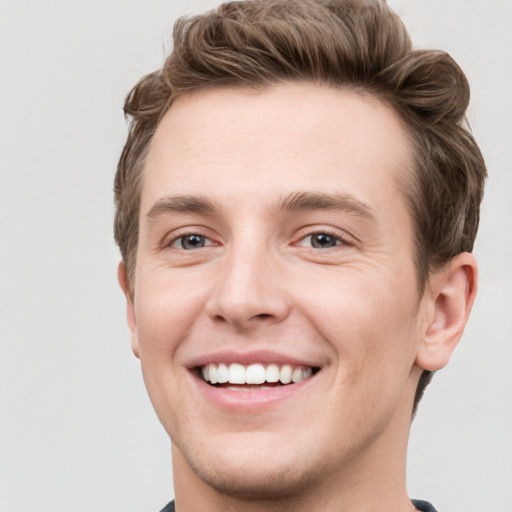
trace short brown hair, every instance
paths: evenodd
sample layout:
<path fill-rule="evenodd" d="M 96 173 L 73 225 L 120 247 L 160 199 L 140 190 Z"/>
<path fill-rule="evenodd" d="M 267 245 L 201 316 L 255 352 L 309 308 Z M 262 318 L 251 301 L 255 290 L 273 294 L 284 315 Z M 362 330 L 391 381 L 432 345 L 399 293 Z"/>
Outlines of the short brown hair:
<path fill-rule="evenodd" d="M 177 97 L 205 88 L 236 87 L 263 89 L 281 83 L 303 81 L 369 93 L 391 106 L 400 116 L 408 130 L 415 152 L 416 171 L 405 190 L 415 227 L 416 263 L 419 287 L 422 293 L 429 273 L 459 253 L 472 250 L 479 222 L 479 210 L 486 173 L 483 158 L 466 124 L 465 113 L 469 100 L 469 85 L 463 72 L 446 52 L 427 50 L 414 50 L 404 25 L 383 0 L 250 0 L 223 3 L 218 9 L 202 15 L 179 19 L 174 25 L 174 48 L 162 68 L 143 77 L 127 96 L 124 111 L 130 122 L 128 138 L 119 161 L 115 182 L 115 238 L 120 248 L 131 286 L 135 286 L 135 268 L 139 221 L 140 196 L 145 160 L 154 133 L 160 121 Z M 433 374 L 424 371 L 416 395 L 415 408 Z"/>

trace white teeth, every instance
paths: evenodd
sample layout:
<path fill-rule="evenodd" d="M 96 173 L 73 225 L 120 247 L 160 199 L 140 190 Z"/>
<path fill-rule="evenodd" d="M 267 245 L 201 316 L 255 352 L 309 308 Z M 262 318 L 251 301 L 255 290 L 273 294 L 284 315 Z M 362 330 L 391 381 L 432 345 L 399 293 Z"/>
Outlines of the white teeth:
<path fill-rule="evenodd" d="M 248 366 L 246 370 L 246 374 L 245 378 L 246 384 L 261 384 L 265 382 L 266 378 L 266 371 L 263 365 L 259 364 L 253 364 Z"/>
<path fill-rule="evenodd" d="M 292 367 L 289 365 L 283 365 L 283 366 L 280 371 L 280 377 L 279 379 L 282 384 L 288 384 L 291 382 L 292 378 Z"/>
<path fill-rule="evenodd" d="M 291 379 L 293 383 L 301 382 L 299 381 L 302 380 L 302 369 L 300 368 L 295 368 L 292 373 L 292 375 Z M 211 369 L 210 371 L 210 376 L 211 374 Z"/>
<path fill-rule="evenodd" d="M 295 368 L 293 371 L 291 379 L 293 383 L 299 382 L 306 379 L 310 377 L 312 373 L 312 371 L 310 367 L 306 368 L 302 367 L 303 368 Z"/>
<path fill-rule="evenodd" d="M 294 366 L 285 364 L 280 367 L 278 364 L 273 363 L 266 366 L 259 363 L 252 364 L 245 367 L 238 363 L 226 364 L 228 363 L 210 363 L 202 367 L 202 375 L 204 380 L 212 384 L 223 384 L 228 383 L 238 385 L 246 385 L 241 388 L 237 386 L 236 390 L 245 389 L 265 389 L 265 386 L 259 386 L 265 382 L 272 383 L 280 382 L 283 384 L 297 383 L 308 378 L 312 375 L 312 367 Z"/>
<path fill-rule="evenodd" d="M 212 363 L 211 362 L 208 366 L 209 375 L 209 379 L 212 384 L 216 384 L 218 382 L 217 375 L 217 366 Z"/>
<path fill-rule="evenodd" d="M 276 364 L 269 364 L 266 370 L 266 381 L 270 383 L 275 383 L 279 381 L 279 377 L 280 373 L 279 368 Z"/>
<path fill-rule="evenodd" d="M 227 383 L 229 379 L 229 371 L 225 363 L 221 363 L 218 365 L 217 372 L 217 379 L 218 383 Z"/>
<path fill-rule="evenodd" d="M 234 384 L 246 384 L 246 374 L 244 366 L 240 364 L 234 363 L 229 366 L 229 375 L 228 379 L 229 383 Z"/>

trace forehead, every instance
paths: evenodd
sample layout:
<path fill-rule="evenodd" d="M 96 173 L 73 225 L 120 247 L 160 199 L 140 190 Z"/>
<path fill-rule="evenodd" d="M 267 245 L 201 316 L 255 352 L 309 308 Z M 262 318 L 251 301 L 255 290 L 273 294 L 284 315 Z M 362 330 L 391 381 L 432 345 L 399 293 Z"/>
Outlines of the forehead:
<path fill-rule="evenodd" d="M 195 92 L 178 98 L 164 117 L 153 138 L 146 163 L 141 205 L 142 216 L 161 197 L 168 194 L 209 195 L 221 202 L 225 199 L 233 206 L 246 204 L 249 197 L 262 204 L 274 196 L 307 191 L 348 194 L 379 209 L 385 206 L 380 199 L 405 199 L 400 193 L 401 185 L 412 171 L 412 153 L 404 126 L 394 111 L 379 100 L 361 93 L 307 84 L 286 84 L 259 91 L 226 88 Z"/>

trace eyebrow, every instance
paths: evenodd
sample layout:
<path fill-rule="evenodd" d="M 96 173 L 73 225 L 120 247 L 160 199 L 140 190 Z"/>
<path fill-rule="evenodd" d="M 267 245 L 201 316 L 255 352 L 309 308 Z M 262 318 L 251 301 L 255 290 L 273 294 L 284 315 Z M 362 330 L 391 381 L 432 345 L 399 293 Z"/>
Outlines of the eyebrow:
<path fill-rule="evenodd" d="M 278 199 L 274 205 L 274 212 L 281 213 L 321 210 L 346 212 L 354 214 L 372 221 L 376 219 L 373 209 L 367 204 L 348 194 L 339 193 L 303 192 L 296 192 Z M 146 216 L 148 222 L 153 222 L 163 215 L 171 213 L 203 213 L 214 214 L 219 210 L 212 201 L 202 195 L 169 195 L 158 200 L 151 208 Z"/>
<path fill-rule="evenodd" d="M 147 214 L 146 217 L 149 222 L 152 222 L 163 215 L 174 212 L 197 213 L 214 213 L 217 209 L 211 201 L 202 196 L 178 195 L 170 195 L 159 199 L 151 208 Z"/>
<path fill-rule="evenodd" d="M 372 221 L 376 221 L 376 216 L 372 208 L 367 204 L 359 200 L 348 194 L 338 193 L 298 192 L 284 197 L 277 201 L 274 209 L 278 212 L 289 212 L 313 210 L 321 210 L 336 211 L 352 213 Z"/>

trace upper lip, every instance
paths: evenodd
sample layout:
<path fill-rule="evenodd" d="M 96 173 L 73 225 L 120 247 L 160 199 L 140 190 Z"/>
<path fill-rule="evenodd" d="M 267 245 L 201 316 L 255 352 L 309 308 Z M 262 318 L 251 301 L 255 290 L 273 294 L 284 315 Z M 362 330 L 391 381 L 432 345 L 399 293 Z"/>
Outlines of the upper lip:
<path fill-rule="evenodd" d="M 243 365 L 247 365 L 259 363 L 264 364 L 270 364 L 272 363 L 280 365 L 288 364 L 294 366 L 300 366 L 317 368 L 322 366 L 317 359 L 301 358 L 270 350 L 235 351 L 231 350 L 222 351 L 205 354 L 191 359 L 186 366 L 191 369 L 203 366 L 210 363 L 238 363 Z"/>

